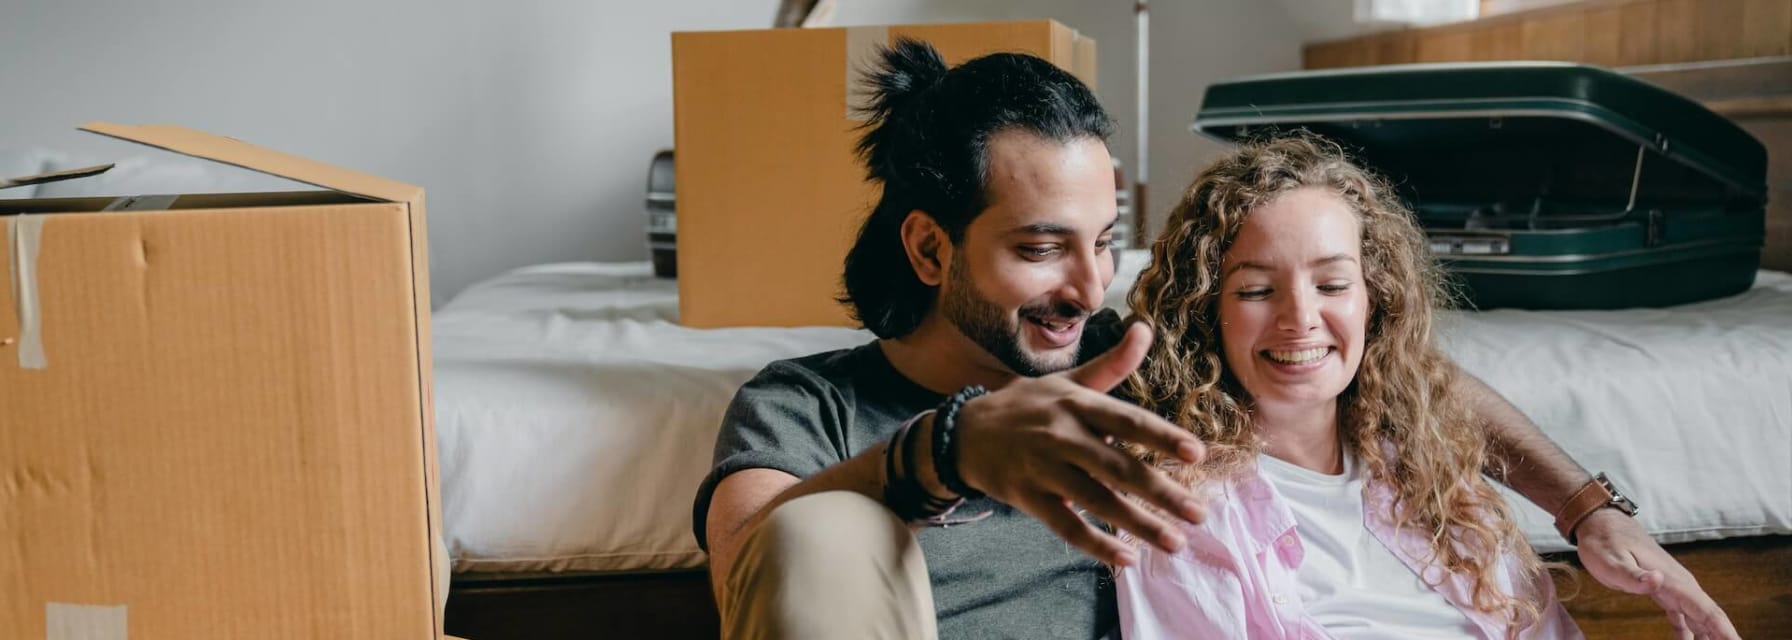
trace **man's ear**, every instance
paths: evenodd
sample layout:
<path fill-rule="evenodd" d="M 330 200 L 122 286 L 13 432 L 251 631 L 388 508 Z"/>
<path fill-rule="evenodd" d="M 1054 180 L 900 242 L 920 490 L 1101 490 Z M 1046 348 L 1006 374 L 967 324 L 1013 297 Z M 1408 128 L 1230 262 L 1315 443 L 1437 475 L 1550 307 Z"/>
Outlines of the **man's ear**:
<path fill-rule="evenodd" d="M 901 239 L 911 266 L 918 279 L 928 286 L 938 287 L 943 281 L 951 251 L 950 242 L 943 228 L 939 226 L 932 216 L 920 210 L 912 210 L 901 224 Z"/>

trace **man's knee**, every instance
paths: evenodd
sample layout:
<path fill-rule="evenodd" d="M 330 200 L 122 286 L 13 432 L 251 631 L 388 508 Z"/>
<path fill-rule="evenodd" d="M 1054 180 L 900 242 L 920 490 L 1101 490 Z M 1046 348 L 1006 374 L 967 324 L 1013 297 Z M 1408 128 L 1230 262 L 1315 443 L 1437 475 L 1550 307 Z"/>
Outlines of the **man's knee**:
<path fill-rule="evenodd" d="M 812 584 L 851 589 L 844 582 L 859 574 L 870 580 L 881 580 L 880 575 L 918 570 L 924 580 L 925 566 L 918 543 L 907 525 L 880 503 L 855 492 L 835 491 L 804 496 L 777 506 L 747 535 L 728 577 L 729 591 L 740 593 L 751 590 L 780 589 L 804 589 Z"/>
<path fill-rule="evenodd" d="M 798 498 L 775 508 L 746 538 L 727 579 L 728 602 L 723 604 L 724 624 L 730 638 L 765 637 L 785 638 L 828 637 L 907 638 L 934 637 L 933 607 L 928 576 L 919 543 L 905 524 L 879 502 L 853 492 L 827 492 Z"/>
<path fill-rule="evenodd" d="M 775 508 L 751 536 L 765 538 L 768 550 L 785 557 L 798 556 L 807 559 L 838 556 L 848 562 L 885 552 L 899 554 L 910 552 L 919 553 L 913 534 L 906 525 L 882 504 L 855 492 L 833 491 L 799 497 Z"/>

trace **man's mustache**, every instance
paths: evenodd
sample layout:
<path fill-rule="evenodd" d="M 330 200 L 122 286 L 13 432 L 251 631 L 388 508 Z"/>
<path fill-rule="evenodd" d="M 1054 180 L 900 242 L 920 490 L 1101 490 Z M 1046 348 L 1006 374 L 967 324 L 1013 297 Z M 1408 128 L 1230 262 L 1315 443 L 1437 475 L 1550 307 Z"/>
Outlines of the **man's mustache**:
<path fill-rule="evenodd" d="M 1027 316 L 1075 321 L 1080 321 L 1091 313 L 1074 302 L 1062 301 L 1036 304 L 1021 307 L 1018 312 L 1023 318 Z"/>

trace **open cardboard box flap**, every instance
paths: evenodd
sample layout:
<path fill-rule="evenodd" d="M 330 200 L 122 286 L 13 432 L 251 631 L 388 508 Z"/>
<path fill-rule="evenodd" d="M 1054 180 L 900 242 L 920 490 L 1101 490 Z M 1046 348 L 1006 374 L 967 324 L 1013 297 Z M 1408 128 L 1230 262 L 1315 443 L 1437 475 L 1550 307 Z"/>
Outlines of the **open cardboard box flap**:
<path fill-rule="evenodd" d="M 81 126 L 81 130 L 257 172 L 371 200 L 417 204 L 422 200 L 423 188 L 260 147 L 235 139 L 174 125 L 129 125 L 95 122 Z M 13 178 L 0 178 L 0 189 L 50 183 L 100 175 L 114 168 L 112 163 Z"/>
<path fill-rule="evenodd" d="M 381 201 L 414 203 L 422 199 L 422 188 L 264 148 L 235 139 L 174 125 L 129 125 L 95 122 L 81 126 L 81 130 L 238 167 L 327 189 Z"/>

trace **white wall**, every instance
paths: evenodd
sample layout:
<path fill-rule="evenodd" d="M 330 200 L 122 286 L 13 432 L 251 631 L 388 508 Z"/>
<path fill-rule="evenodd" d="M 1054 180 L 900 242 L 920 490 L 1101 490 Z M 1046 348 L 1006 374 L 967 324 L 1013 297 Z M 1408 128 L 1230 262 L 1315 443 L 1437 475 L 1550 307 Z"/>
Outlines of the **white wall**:
<path fill-rule="evenodd" d="M 1412 27 L 1420 27 L 1472 19 L 1478 16 L 1483 0 L 1278 0 L 1284 9 L 1294 21 L 1305 42 L 1324 42 L 1346 39 L 1380 31 Z M 1493 0 L 1503 4 L 1558 4 L 1577 0 Z"/>
<path fill-rule="evenodd" d="M 28 0 L 10 3 L 0 24 L 0 88 L 9 99 L 0 110 L 0 148 L 43 147 L 106 159 L 149 152 L 72 130 L 86 120 L 182 124 L 424 186 L 429 194 L 433 289 L 437 305 L 469 284 L 517 266 L 553 261 L 638 259 L 644 256 L 642 200 L 646 164 L 654 150 L 671 146 L 670 31 L 769 27 L 776 0 L 511 0 L 163 0 L 131 3 L 90 0 Z M 1280 4 L 1250 0 L 1153 2 L 1152 208 L 1160 218 L 1196 164 L 1217 148 L 1188 134 L 1187 125 L 1206 82 L 1234 75 L 1297 68 L 1300 37 Z M 1121 125 L 1112 149 L 1131 165 L 1135 126 L 1131 0 L 839 0 L 835 25 L 1054 17 L 1098 39 L 1099 95 Z"/>
<path fill-rule="evenodd" d="M 1188 130 L 1208 84 L 1234 77 L 1300 69 L 1302 37 L 1297 26 L 1277 3 L 1254 0 L 1162 1 L 1151 3 L 1150 104 L 1151 157 L 1148 204 L 1153 232 L 1158 230 L 1185 188 L 1201 168 L 1225 149 L 1223 145 Z"/>

